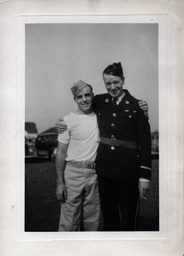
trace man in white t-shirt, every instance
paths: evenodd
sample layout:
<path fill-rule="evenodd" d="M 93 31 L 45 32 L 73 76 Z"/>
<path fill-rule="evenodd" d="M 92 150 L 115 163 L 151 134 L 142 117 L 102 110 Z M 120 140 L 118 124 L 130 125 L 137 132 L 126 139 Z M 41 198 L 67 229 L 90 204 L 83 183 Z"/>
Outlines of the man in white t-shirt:
<path fill-rule="evenodd" d="M 82 230 L 87 231 L 98 231 L 100 222 L 100 205 L 98 188 L 96 171 L 95 170 L 95 163 L 94 163 L 99 142 L 99 133 L 96 116 L 92 109 L 93 92 L 91 86 L 80 80 L 79 82 L 75 83 L 71 89 L 74 99 L 78 106 L 77 110 L 64 117 L 64 120 L 67 125 L 67 130 L 63 133 L 58 135 L 58 145 L 56 157 L 56 164 L 57 184 L 56 195 L 59 200 L 61 200 L 61 209 L 59 225 L 59 231 L 78 231 Z"/>

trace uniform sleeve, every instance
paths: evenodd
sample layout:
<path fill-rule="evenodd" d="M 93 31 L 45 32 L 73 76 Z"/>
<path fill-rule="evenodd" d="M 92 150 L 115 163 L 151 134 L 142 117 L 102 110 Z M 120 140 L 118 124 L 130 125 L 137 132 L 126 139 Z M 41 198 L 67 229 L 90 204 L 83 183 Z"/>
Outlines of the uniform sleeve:
<path fill-rule="evenodd" d="M 138 128 L 138 137 L 140 162 L 140 178 L 144 178 L 150 180 L 151 180 L 151 137 L 150 126 L 148 120 L 145 116 L 142 110 L 139 111 Z"/>

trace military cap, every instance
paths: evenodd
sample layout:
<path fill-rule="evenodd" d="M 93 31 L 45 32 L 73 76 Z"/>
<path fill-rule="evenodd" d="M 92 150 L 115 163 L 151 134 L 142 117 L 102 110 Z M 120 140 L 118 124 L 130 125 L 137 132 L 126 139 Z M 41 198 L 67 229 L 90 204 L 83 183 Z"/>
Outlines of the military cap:
<path fill-rule="evenodd" d="M 87 86 L 89 86 L 91 89 L 92 92 L 92 86 L 81 80 L 75 83 L 74 84 L 72 88 L 71 89 L 73 96 L 75 97 Z"/>
<path fill-rule="evenodd" d="M 123 71 L 123 69 L 120 62 L 118 63 L 114 63 L 111 65 L 110 65 L 106 68 L 105 69 L 103 72 L 103 74 L 107 74 L 117 76 L 123 78 L 124 78 Z"/>

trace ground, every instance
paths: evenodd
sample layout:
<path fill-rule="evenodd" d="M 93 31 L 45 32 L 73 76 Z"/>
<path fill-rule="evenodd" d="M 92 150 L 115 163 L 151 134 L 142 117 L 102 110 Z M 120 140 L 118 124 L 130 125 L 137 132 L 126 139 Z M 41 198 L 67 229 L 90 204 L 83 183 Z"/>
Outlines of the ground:
<path fill-rule="evenodd" d="M 60 201 L 57 200 L 55 195 L 56 187 L 56 176 L 55 172 L 54 163 L 44 159 L 32 158 L 34 159 L 26 159 L 25 168 L 25 231 L 31 232 L 50 232 L 57 231 L 58 227 L 59 218 L 60 210 Z M 139 231 L 159 231 L 159 187 L 158 185 L 159 163 L 158 159 L 154 159 L 153 162 L 152 178 L 150 190 L 146 196 L 148 200 L 142 200 L 141 203 L 139 223 Z"/>

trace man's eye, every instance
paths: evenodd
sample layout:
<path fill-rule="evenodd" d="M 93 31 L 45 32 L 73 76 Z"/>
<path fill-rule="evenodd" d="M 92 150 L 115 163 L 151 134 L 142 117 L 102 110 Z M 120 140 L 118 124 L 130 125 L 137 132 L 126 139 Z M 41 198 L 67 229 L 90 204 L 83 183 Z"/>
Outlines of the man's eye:
<path fill-rule="evenodd" d="M 90 94 L 86 94 L 85 97 L 90 97 L 91 95 Z"/>
<path fill-rule="evenodd" d="M 77 99 L 82 99 L 82 96 L 77 96 Z"/>

